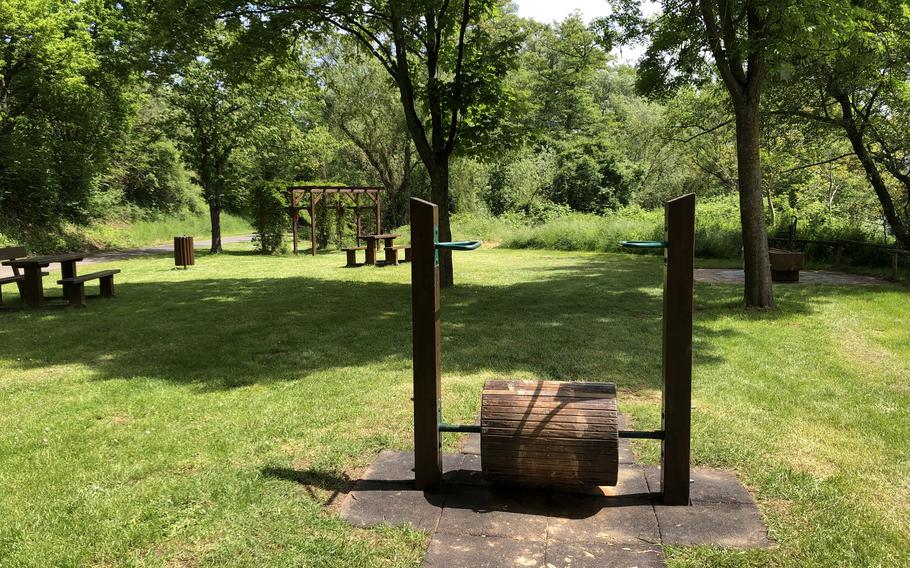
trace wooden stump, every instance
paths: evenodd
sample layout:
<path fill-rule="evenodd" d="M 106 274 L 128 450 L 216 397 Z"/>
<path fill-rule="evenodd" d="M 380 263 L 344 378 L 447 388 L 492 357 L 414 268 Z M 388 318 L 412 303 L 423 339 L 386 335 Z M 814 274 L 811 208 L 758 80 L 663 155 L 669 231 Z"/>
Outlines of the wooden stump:
<path fill-rule="evenodd" d="M 484 477 L 493 481 L 521 484 L 586 485 L 595 486 L 616 484 L 618 471 L 618 438 L 615 388 L 614 384 L 547 381 L 519 381 L 489 380 L 484 385 L 481 415 L 481 460 Z"/>

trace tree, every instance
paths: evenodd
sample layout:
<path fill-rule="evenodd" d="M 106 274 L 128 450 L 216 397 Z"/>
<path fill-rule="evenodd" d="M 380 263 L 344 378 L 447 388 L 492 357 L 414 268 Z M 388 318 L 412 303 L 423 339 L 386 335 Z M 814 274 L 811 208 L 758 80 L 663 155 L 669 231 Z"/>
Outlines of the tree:
<path fill-rule="evenodd" d="M 354 145 L 385 190 L 387 206 L 383 219 L 392 229 L 404 224 L 413 171 L 420 161 L 408 132 L 401 105 L 393 90 L 394 86 L 380 64 L 368 56 L 364 58 L 343 41 L 330 47 L 330 55 L 323 58 L 322 74 L 324 81 L 325 121 L 333 126 Z"/>
<path fill-rule="evenodd" d="M 625 39 L 648 38 L 650 42 L 639 70 L 641 88 L 652 93 L 666 93 L 688 82 L 707 82 L 718 75 L 727 92 L 734 116 L 736 136 L 738 181 L 745 273 L 745 305 L 754 308 L 773 308 L 774 304 L 768 257 L 767 231 L 763 207 L 761 158 L 761 98 L 769 69 L 786 50 L 787 43 L 800 32 L 795 3 L 784 0 L 663 0 L 661 16 L 649 19 L 643 18 L 639 2 L 621 0 L 613 3 L 617 10 L 611 21 L 620 28 L 618 34 Z"/>
<path fill-rule="evenodd" d="M 239 147 L 250 142 L 250 134 L 265 117 L 287 112 L 286 88 L 294 83 L 294 75 L 270 58 L 256 61 L 233 55 L 230 36 L 216 31 L 213 35 L 213 47 L 204 55 L 191 60 L 177 73 L 170 77 L 171 103 L 176 110 L 178 139 L 185 159 L 195 174 L 209 209 L 211 224 L 211 253 L 222 252 L 220 216 L 225 206 L 238 201 L 239 186 L 231 181 L 237 170 L 233 169 L 232 156 Z"/>
<path fill-rule="evenodd" d="M 811 24 L 817 31 L 814 41 L 804 46 L 797 60 L 800 72 L 772 91 L 774 113 L 802 120 L 808 120 L 829 129 L 839 130 L 849 143 L 880 205 L 882 212 L 896 239 L 906 248 L 910 248 L 910 115 L 910 40 L 910 15 L 905 4 L 874 0 L 838 5 L 839 10 L 819 15 Z"/>
<path fill-rule="evenodd" d="M 521 39 L 516 20 L 503 17 L 497 0 L 388 0 L 377 2 L 291 0 L 281 3 L 198 0 L 193 1 L 159 0 L 156 13 L 170 29 L 224 21 L 229 28 L 245 30 L 251 45 L 260 45 L 270 49 L 284 45 L 278 38 L 295 39 L 305 32 L 327 27 L 341 31 L 357 42 L 377 60 L 397 85 L 407 127 L 431 181 L 431 197 L 440 207 L 439 236 L 442 240 L 452 239 L 449 218 L 449 160 L 458 147 L 478 143 L 495 131 L 503 115 L 500 108 L 508 101 L 508 94 L 501 89 L 501 80 L 513 64 Z M 440 261 L 440 278 L 442 286 L 450 286 L 453 282 L 450 252 L 442 251 Z M 171 33 L 179 38 L 193 38 L 193 33 Z"/>
<path fill-rule="evenodd" d="M 49 0 L 6 0 L 0 4 L 0 213 L 5 233 L 16 235 L 27 234 L 30 226 L 50 229 L 62 220 L 84 221 L 97 213 L 98 181 L 109 161 L 113 146 L 128 128 L 133 101 L 129 87 L 135 75 L 128 49 L 135 31 L 127 8 L 98 1 L 60 2 Z"/>

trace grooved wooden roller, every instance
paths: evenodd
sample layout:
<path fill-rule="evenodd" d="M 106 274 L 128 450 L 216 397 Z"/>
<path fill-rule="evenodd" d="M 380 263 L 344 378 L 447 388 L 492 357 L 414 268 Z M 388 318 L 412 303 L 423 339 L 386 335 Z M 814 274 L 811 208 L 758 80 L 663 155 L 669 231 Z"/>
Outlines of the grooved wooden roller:
<path fill-rule="evenodd" d="M 488 380 L 484 385 L 481 415 L 481 461 L 484 477 L 493 481 L 521 484 L 588 485 L 616 485 L 618 470 L 618 439 L 615 385 L 611 383 L 585 383 L 581 382 Z"/>

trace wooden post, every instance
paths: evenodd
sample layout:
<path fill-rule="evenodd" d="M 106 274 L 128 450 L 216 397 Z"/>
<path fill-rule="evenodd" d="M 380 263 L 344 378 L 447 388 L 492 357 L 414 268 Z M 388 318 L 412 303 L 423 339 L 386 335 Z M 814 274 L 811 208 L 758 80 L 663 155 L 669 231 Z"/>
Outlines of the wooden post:
<path fill-rule="evenodd" d="M 298 245 L 299 231 L 298 227 L 299 217 L 299 211 L 297 208 L 297 194 L 294 190 L 290 190 L 291 197 L 292 217 L 293 248 L 293 253 L 298 255 Z"/>
<path fill-rule="evenodd" d="M 376 193 L 374 196 L 375 209 L 376 225 L 376 234 L 382 234 L 381 223 L 381 199 L 379 193 Z"/>
<path fill-rule="evenodd" d="M 415 198 L 410 198 L 411 242 L 413 380 L 415 487 L 420 490 L 435 486 L 440 481 L 442 474 L 441 435 L 438 427 L 441 393 L 440 342 L 440 291 L 439 268 L 435 247 L 438 218 L 437 205 Z"/>
<path fill-rule="evenodd" d="M 311 235 L 311 252 L 312 256 L 316 256 L 316 204 L 315 193 L 312 189 L 309 193 L 310 195 L 310 202 L 309 209 L 310 213 Z"/>
<path fill-rule="evenodd" d="M 900 276 L 899 255 L 898 250 L 892 250 L 892 270 L 891 279 L 894 281 L 900 281 Z"/>
<path fill-rule="evenodd" d="M 835 265 L 841 265 L 842 256 L 844 249 L 844 243 L 840 240 L 836 240 L 836 250 Z"/>
<path fill-rule="evenodd" d="M 665 208 L 666 236 L 664 283 L 663 336 L 663 366 L 662 427 L 664 432 L 661 463 L 661 491 L 664 505 L 689 505 L 691 413 L 693 302 L 695 194 L 689 194 L 667 202 Z"/>

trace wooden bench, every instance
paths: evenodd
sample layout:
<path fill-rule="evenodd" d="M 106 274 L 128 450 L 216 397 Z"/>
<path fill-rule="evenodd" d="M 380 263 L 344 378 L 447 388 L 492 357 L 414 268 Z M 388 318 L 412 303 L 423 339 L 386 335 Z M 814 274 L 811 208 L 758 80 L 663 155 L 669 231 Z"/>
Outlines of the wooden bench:
<path fill-rule="evenodd" d="M 362 250 L 366 250 L 366 246 L 357 246 L 353 247 L 344 247 L 343 249 L 346 253 L 347 260 L 346 265 L 348 267 L 355 267 L 360 265 L 356 261 L 356 252 Z"/>
<path fill-rule="evenodd" d="M 2 286 L 5 284 L 16 283 L 21 296 L 23 294 L 22 283 L 24 282 L 25 276 L 19 272 L 18 267 L 12 266 L 13 276 L 0 277 L 0 305 L 2 305 Z M 26 248 L 21 246 L 8 247 L 0 248 L 0 260 L 13 260 L 27 256 Z M 42 271 L 40 276 L 45 276 L 50 273 Z"/>
<path fill-rule="evenodd" d="M 84 283 L 91 280 L 100 279 L 100 295 L 103 297 L 114 297 L 114 285 L 113 278 L 115 274 L 120 273 L 120 269 L 110 269 L 97 272 L 62 279 L 57 282 L 63 285 L 64 296 L 71 306 L 80 307 L 85 306 L 85 296 Z"/>
<path fill-rule="evenodd" d="M 398 252 L 400 250 L 404 250 L 404 261 L 408 263 L 411 259 L 411 249 L 410 245 L 398 245 L 394 246 L 385 246 L 385 262 L 389 265 L 399 265 Z"/>

